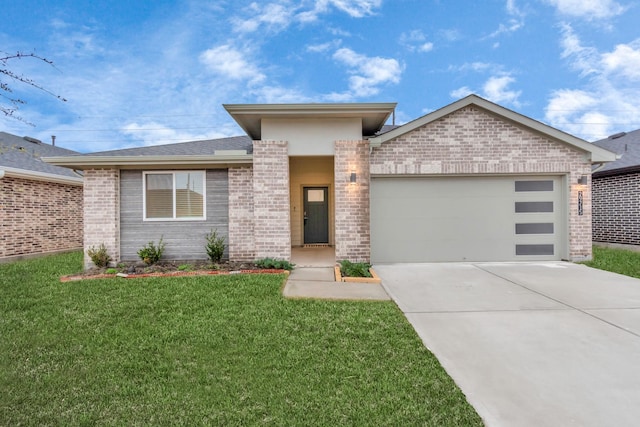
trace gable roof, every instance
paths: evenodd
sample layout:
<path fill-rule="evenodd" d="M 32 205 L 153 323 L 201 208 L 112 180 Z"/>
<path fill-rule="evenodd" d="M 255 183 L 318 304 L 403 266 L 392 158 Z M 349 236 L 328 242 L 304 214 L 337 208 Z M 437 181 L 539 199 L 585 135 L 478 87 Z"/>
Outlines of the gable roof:
<path fill-rule="evenodd" d="M 622 174 L 640 171 L 640 129 L 629 132 L 623 132 L 612 135 L 607 138 L 593 142 L 594 145 L 615 152 L 621 157 L 614 162 L 608 164 L 594 173 L 594 177 Z"/>
<path fill-rule="evenodd" d="M 44 156 L 65 156 L 77 154 L 77 152 L 45 143 L 33 138 L 19 136 L 4 132 L 0 132 L 0 178 L 7 176 L 76 185 L 82 185 L 82 176 L 70 169 L 49 164 L 43 161 Z"/>
<path fill-rule="evenodd" d="M 578 149 L 589 155 L 592 163 L 611 162 L 616 160 L 616 154 L 576 137 L 491 102 L 476 95 L 470 95 L 464 98 L 383 134 L 369 139 L 371 147 L 378 147 L 385 142 L 391 140 L 444 117 L 460 109 L 473 105 L 491 114 L 495 115 L 560 142 Z"/>
<path fill-rule="evenodd" d="M 252 140 L 247 136 L 239 136 L 226 138 L 202 140 L 170 144 L 114 150 L 85 154 L 78 153 L 70 156 L 49 157 L 43 160 L 49 163 L 82 169 L 97 167 L 115 166 L 120 168 L 145 166 L 150 167 L 173 167 L 178 165 L 191 166 L 206 166 L 248 163 L 252 162 Z"/>

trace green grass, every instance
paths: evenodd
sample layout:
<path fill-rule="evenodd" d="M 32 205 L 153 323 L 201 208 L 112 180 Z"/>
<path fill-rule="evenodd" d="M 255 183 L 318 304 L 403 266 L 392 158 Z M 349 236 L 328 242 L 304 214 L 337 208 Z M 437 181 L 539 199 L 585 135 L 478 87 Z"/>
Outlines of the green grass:
<path fill-rule="evenodd" d="M 627 250 L 594 246 L 593 249 L 593 260 L 583 263 L 588 266 L 621 274 L 637 278 L 640 278 L 640 252 L 635 252 Z"/>
<path fill-rule="evenodd" d="M 329 425 L 390 426 L 413 425 L 482 425 L 478 416 L 392 302 L 336 302 L 283 299 L 280 292 L 284 275 L 242 275 L 126 280 L 99 280 L 59 283 L 59 276 L 76 272 L 81 268 L 81 254 L 75 253 L 0 266 L 0 425 Z"/>

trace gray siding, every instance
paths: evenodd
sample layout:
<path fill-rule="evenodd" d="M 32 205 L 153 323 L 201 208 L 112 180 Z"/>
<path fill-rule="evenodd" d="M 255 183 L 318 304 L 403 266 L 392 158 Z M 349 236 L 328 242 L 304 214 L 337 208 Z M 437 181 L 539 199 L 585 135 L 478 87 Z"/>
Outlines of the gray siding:
<path fill-rule="evenodd" d="M 121 256 L 123 261 L 139 260 L 137 253 L 139 249 L 150 241 L 157 243 L 162 235 L 166 246 L 163 259 L 176 260 L 194 260 L 207 259 L 205 248 L 205 235 L 212 229 L 217 229 L 218 235 L 226 237 L 224 242 L 228 245 L 228 172 L 225 168 L 206 171 L 206 202 L 207 218 L 203 221 L 143 221 L 143 209 L 142 170 L 122 170 L 120 183 L 121 205 L 120 223 L 121 229 Z M 225 258 L 229 257 L 226 249 Z"/>

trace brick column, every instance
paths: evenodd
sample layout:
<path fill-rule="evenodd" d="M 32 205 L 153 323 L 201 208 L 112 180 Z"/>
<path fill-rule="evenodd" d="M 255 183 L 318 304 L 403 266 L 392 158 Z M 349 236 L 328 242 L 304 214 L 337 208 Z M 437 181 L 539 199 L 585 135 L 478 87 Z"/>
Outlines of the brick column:
<path fill-rule="evenodd" d="M 336 260 L 340 261 L 345 259 L 355 262 L 370 262 L 370 183 L 369 160 L 369 141 L 335 141 L 335 179 L 335 232 Z M 356 183 L 350 183 L 350 176 L 352 172 L 356 173 Z"/>
<path fill-rule="evenodd" d="M 230 168 L 228 173 L 229 181 L 229 239 L 228 243 L 229 255 L 230 261 L 253 261 L 256 259 L 255 248 L 254 225 L 253 168 L 251 167 L 241 167 L 237 168 Z"/>
<path fill-rule="evenodd" d="M 120 200 L 119 169 L 90 169 L 84 171 L 84 265 L 86 269 L 94 266 L 86 252 L 91 247 L 98 248 L 101 244 L 105 245 L 113 263 L 120 261 Z"/>
<path fill-rule="evenodd" d="M 592 200 L 591 189 L 592 185 L 591 168 L 590 164 L 586 163 L 582 165 L 576 165 L 568 176 L 570 193 L 569 196 L 569 226 L 568 230 L 569 238 L 569 260 L 575 262 L 588 260 L 592 260 Z M 584 175 L 588 176 L 588 185 L 583 185 L 577 184 L 579 178 Z M 583 213 L 579 216 L 579 192 L 582 192 L 582 207 Z"/>
<path fill-rule="evenodd" d="M 290 260 L 291 256 L 290 209 L 289 172 L 288 143 L 284 141 L 254 141 L 253 170 L 255 254 L 258 259 L 268 257 Z"/>

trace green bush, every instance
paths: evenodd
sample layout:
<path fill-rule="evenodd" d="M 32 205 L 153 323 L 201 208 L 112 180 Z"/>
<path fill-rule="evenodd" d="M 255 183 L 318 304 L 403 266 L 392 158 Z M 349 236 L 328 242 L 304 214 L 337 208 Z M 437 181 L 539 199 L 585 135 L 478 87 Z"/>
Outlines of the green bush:
<path fill-rule="evenodd" d="M 362 262 L 354 263 L 347 260 L 340 261 L 340 268 L 342 276 L 351 277 L 373 277 L 369 271 L 371 264 Z"/>
<path fill-rule="evenodd" d="M 157 247 L 153 241 L 151 241 L 146 245 L 141 248 L 137 253 L 140 258 L 145 264 L 150 265 L 157 263 L 160 259 L 164 251 L 166 245 L 163 241 L 163 237 L 161 237 L 159 241 Z"/>
<path fill-rule="evenodd" d="M 217 235 L 217 230 L 212 229 L 211 232 L 206 235 L 206 250 L 207 254 L 212 262 L 216 263 L 220 262 L 223 256 L 226 245 L 225 244 L 225 238 Z"/>
<path fill-rule="evenodd" d="M 107 266 L 111 260 L 111 259 L 103 242 L 97 249 L 92 246 L 87 251 L 88 256 L 90 257 L 93 263 L 97 267 L 102 268 Z"/>
<path fill-rule="evenodd" d="M 290 261 L 271 258 L 264 258 L 255 261 L 255 265 L 263 269 L 281 269 L 291 271 L 294 267 L 296 265 L 289 262 Z"/>

